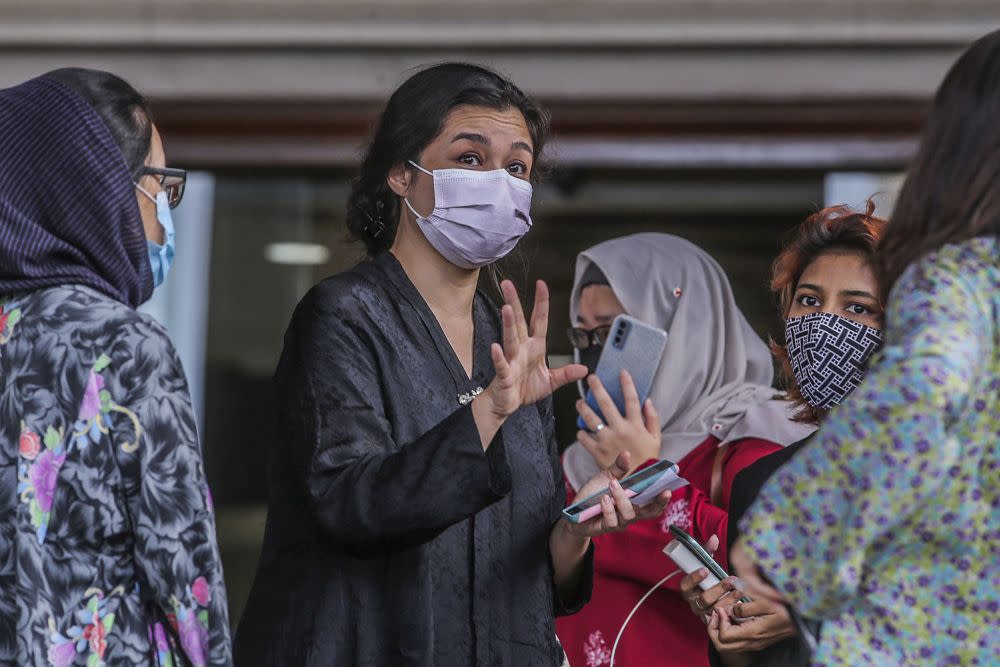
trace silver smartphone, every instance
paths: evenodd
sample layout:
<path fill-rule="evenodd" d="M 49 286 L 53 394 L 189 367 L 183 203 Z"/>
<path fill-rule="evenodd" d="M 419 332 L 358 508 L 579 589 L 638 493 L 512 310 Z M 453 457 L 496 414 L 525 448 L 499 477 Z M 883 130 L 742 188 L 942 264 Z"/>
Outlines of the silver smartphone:
<path fill-rule="evenodd" d="M 625 402 L 620 380 L 621 370 L 627 370 L 633 378 L 641 404 L 647 398 L 666 345 L 667 332 L 642 322 L 627 315 L 620 315 L 614 321 L 598 362 L 595 373 L 606 389 L 619 411 L 624 414 Z M 604 420 L 603 415 L 592 392 L 588 389 L 586 399 L 587 404 Z M 588 429 L 582 417 L 578 419 L 578 428 Z"/>

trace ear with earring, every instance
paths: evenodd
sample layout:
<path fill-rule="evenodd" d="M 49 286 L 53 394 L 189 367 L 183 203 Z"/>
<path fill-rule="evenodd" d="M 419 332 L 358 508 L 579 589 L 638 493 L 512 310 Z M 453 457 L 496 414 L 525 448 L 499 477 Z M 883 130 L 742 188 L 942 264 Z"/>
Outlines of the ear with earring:
<path fill-rule="evenodd" d="M 383 216 L 384 203 L 380 200 L 375 203 L 376 212 L 374 217 L 369 214 L 367 215 L 369 222 L 365 227 L 365 231 L 373 238 L 379 238 L 384 231 L 385 227 Z"/>

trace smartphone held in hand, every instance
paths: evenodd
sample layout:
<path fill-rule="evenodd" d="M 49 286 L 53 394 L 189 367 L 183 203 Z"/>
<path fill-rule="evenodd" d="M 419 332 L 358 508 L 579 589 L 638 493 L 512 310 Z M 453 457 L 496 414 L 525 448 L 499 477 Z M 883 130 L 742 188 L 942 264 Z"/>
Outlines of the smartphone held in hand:
<path fill-rule="evenodd" d="M 729 576 L 704 548 L 684 530 L 675 525 L 669 527 L 671 535 L 674 539 L 663 549 L 664 553 L 674 561 L 677 566 L 687 574 L 694 572 L 699 569 L 704 568 L 708 571 L 709 575 L 698 584 L 704 590 L 708 590 L 718 584 Z M 738 600 L 742 602 L 751 602 L 750 598 L 743 596 Z"/>
<path fill-rule="evenodd" d="M 648 396 L 666 344 L 667 332 L 625 315 L 619 315 L 613 322 L 608 340 L 602 351 L 595 373 L 621 413 L 625 414 L 625 400 L 620 378 L 622 370 L 627 370 L 632 378 L 641 404 Z M 592 392 L 588 390 L 585 399 L 588 404 L 603 421 L 604 417 Z M 581 416 L 578 420 L 579 429 L 588 429 Z"/>
<path fill-rule="evenodd" d="M 634 506 L 641 507 L 651 502 L 663 491 L 679 489 L 689 483 L 678 475 L 679 467 L 674 463 L 665 459 L 633 473 L 622 480 L 620 484 Z M 572 523 L 582 523 L 600 514 L 602 497 L 610 494 L 610 490 L 606 488 L 564 509 L 562 514 Z"/>

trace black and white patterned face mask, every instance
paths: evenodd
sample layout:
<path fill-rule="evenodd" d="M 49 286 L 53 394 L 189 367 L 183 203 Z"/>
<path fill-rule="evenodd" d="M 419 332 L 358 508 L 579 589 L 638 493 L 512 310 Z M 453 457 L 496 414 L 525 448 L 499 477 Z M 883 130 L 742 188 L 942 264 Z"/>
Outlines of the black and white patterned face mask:
<path fill-rule="evenodd" d="M 793 374 L 798 384 L 802 397 L 816 408 L 827 409 L 839 404 L 860 382 L 863 376 L 863 368 L 871 355 L 881 347 L 883 339 L 882 331 L 832 313 L 816 312 L 805 316 L 786 319 L 785 327 L 785 339 Z"/>

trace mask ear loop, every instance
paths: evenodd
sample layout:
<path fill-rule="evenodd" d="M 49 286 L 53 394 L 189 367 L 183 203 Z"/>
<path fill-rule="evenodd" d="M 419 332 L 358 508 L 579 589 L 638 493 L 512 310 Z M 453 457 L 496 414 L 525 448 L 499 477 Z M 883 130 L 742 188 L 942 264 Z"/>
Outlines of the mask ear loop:
<path fill-rule="evenodd" d="M 134 185 L 136 189 L 137 189 L 155 204 L 156 204 L 156 197 L 154 196 L 137 182 L 133 181 Z"/>
<path fill-rule="evenodd" d="M 160 220 L 159 211 L 160 204 L 156 196 L 153 195 L 135 181 L 133 181 L 134 187 L 154 203 L 157 207 L 157 223 L 163 228 L 165 236 L 165 245 L 156 244 L 155 242 L 149 241 L 159 248 L 164 248 L 166 245 L 167 237 L 172 237 L 174 233 L 172 220 L 169 224 L 169 227 Z M 157 195 L 162 194 L 166 197 L 165 191 L 162 191 Z"/>
<path fill-rule="evenodd" d="M 423 216 L 419 214 L 409 201 L 405 195 L 402 199 L 405 204 L 417 219 L 426 219 L 427 216 Z M 433 178 L 433 172 L 422 167 L 412 160 L 407 160 L 407 162 L 415 168 Z"/>
<path fill-rule="evenodd" d="M 407 197 L 402 198 L 404 203 L 417 219 L 426 219 L 426 217 L 419 214 L 409 201 Z"/>
<path fill-rule="evenodd" d="M 426 169 L 422 167 L 418 164 L 412 160 L 407 160 L 408 163 L 417 169 L 428 175 L 433 176 L 433 172 Z"/>

